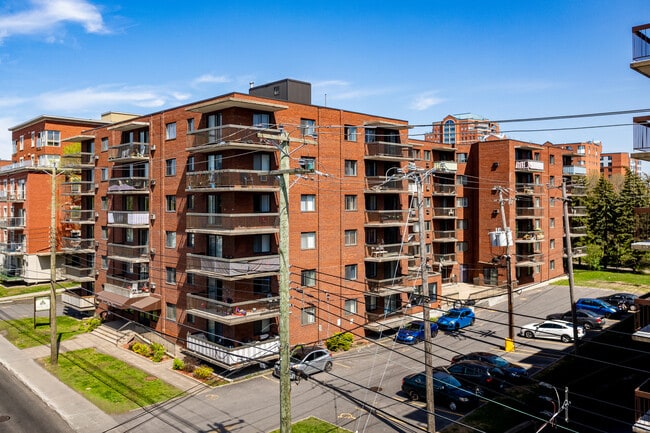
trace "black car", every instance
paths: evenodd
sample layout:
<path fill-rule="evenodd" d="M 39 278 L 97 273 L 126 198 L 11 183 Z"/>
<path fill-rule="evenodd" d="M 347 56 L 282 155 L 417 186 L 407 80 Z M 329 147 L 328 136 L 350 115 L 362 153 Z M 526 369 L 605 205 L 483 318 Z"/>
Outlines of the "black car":
<path fill-rule="evenodd" d="M 607 296 L 599 297 L 599 299 L 603 300 L 611 305 L 616 306 L 622 311 L 636 311 L 635 299 L 639 296 L 629 293 L 615 293 Z"/>
<path fill-rule="evenodd" d="M 524 379 L 528 377 L 528 371 L 520 365 L 511 363 L 502 357 L 489 352 L 472 352 L 472 353 L 457 355 L 452 358 L 452 363 L 455 363 L 467 360 L 483 362 L 499 368 L 509 380 L 516 381 Z"/>
<path fill-rule="evenodd" d="M 464 388 L 474 390 L 477 394 L 482 395 L 489 391 L 496 392 L 502 391 L 505 385 L 504 381 L 506 378 L 504 372 L 497 367 L 483 362 L 466 360 L 467 361 L 459 361 L 445 368 L 449 373 L 461 382 Z"/>
<path fill-rule="evenodd" d="M 593 311 L 578 309 L 580 310 L 576 310 L 576 321 L 579 325 L 583 326 L 585 330 L 594 329 L 602 329 L 606 321 L 605 317 Z M 547 320 L 562 320 L 572 322 L 572 311 L 568 311 L 565 313 L 556 313 L 546 316 Z"/>
<path fill-rule="evenodd" d="M 443 369 L 437 368 L 433 370 L 433 385 L 434 397 L 436 404 L 442 403 L 446 403 L 451 411 L 455 411 L 460 408 L 466 409 L 475 406 L 478 402 L 478 396 L 471 391 L 463 388 L 460 381 Z M 409 375 L 403 378 L 401 390 L 408 395 L 411 400 L 426 400 L 426 377 L 424 372 Z"/>

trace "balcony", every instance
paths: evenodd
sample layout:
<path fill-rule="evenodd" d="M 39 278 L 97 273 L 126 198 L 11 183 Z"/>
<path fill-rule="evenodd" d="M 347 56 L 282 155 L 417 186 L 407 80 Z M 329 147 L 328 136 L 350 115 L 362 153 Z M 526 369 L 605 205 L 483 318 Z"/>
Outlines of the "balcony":
<path fill-rule="evenodd" d="M 435 195 L 439 196 L 446 195 L 456 195 L 456 191 L 457 189 L 455 185 L 439 184 L 434 184 L 432 194 Z"/>
<path fill-rule="evenodd" d="M 519 254 L 515 255 L 515 267 L 529 267 L 541 265 L 544 263 L 544 254 L 538 253 L 533 254 Z"/>
<path fill-rule="evenodd" d="M 62 217 L 62 222 L 72 224 L 95 223 L 95 210 L 69 209 L 62 209 L 63 216 Z"/>
<path fill-rule="evenodd" d="M 107 246 L 107 256 L 109 259 L 134 263 L 148 262 L 150 259 L 150 250 L 148 245 L 129 245 L 110 243 Z"/>
<path fill-rule="evenodd" d="M 572 248 L 572 257 L 574 258 L 585 257 L 587 254 L 587 247 L 585 246 L 578 246 L 580 247 L 576 247 Z M 565 252 L 564 257 L 567 257 L 567 254 Z"/>
<path fill-rule="evenodd" d="M 73 264 L 65 264 L 63 267 L 63 272 L 66 277 L 67 278 L 73 281 L 80 282 L 91 282 L 95 280 L 95 269 L 92 267 L 82 267 L 81 265 Z"/>
<path fill-rule="evenodd" d="M 60 160 L 61 162 L 61 168 L 72 169 L 94 168 L 95 164 L 95 157 L 93 153 L 89 152 L 80 152 L 75 154 L 62 155 Z"/>
<path fill-rule="evenodd" d="M 444 161 L 434 161 L 432 165 L 432 170 L 439 173 L 455 173 L 457 170 L 457 162 L 449 160 Z"/>
<path fill-rule="evenodd" d="M 62 184 L 60 190 L 62 195 L 69 196 L 94 195 L 96 190 L 96 183 L 89 181 L 76 181 L 72 182 L 66 182 Z"/>
<path fill-rule="evenodd" d="M 94 252 L 95 250 L 95 242 L 93 238 L 67 237 L 62 237 L 60 247 L 65 252 L 71 253 Z"/>
<path fill-rule="evenodd" d="M 563 175 L 574 176 L 584 176 L 588 173 L 586 167 L 578 166 L 564 166 L 563 169 Z"/>
<path fill-rule="evenodd" d="M 575 227 L 570 227 L 570 233 L 571 237 L 579 237 L 586 236 L 587 234 L 587 227 L 583 226 L 577 226 Z"/>
<path fill-rule="evenodd" d="M 18 281 L 24 279 L 24 270 L 15 266 L 8 264 L 3 265 L 5 266 L 0 267 L 0 281 Z"/>
<path fill-rule="evenodd" d="M 455 219 L 457 215 L 457 212 L 455 207 L 434 207 L 433 210 L 433 216 L 431 216 L 435 219 L 451 219 L 449 218 Z"/>
<path fill-rule="evenodd" d="M 109 179 L 108 194 L 127 194 L 144 193 L 148 194 L 151 182 L 148 178 L 142 177 L 132 177 L 128 178 L 113 178 Z"/>
<path fill-rule="evenodd" d="M 543 231 L 539 230 L 525 231 L 527 230 L 517 230 L 515 242 L 520 243 L 533 243 L 544 239 L 545 237 Z"/>
<path fill-rule="evenodd" d="M 24 190 L 18 191 L 20 190 L 15 190 L 11 191 L 0 191 L 0 201 L 18 202 L 22 202 L 26 199 L 25 198 L 26 195 Z"/>
<path fill-rule="evenodd" d="M 368 210 L 365 212 L 366 216 L 366 220 L 365 224 L 368 226 L 375 225 L 397 225 L 401 226 L 407 218 L 409 210 Z"/>
<path fill-rule="evenodd" d="M 252 189 L 256 191 L 277 191 L 279 187 L 277 176 L 269 175 L 267 171 L 245 170 L 210 170 L 204 171 L 190 172 L 186 173 L 186 191 L 226 191 L 243 189 L 246 190 Z"/>
<path fill-rule="evenodd" d="M 108 226 L 117 226 L 130 227 L 139 226 L 144 228 L 149 226 L 150 215 L 148 211 L 110 211 L 108 214 Z"/>
<path fill-rule="evenodd" d="M 141 142 L 131 142 L 127 143 L 123 143 L 109 148 L 109 153 L 108 160 L 112 162 L 130 162 L 147 161 L 150 156 L 150 147 L 149 143 Z"/>
<path fill-rule="evenodd" d="M 279 255 L 269 255 L 257 257 L 233 258 L 216 257 L 204 255 L 192 254 L 187 254 L 186 263 L 186 272 L 202 275 L 209 277 L 225 279 L 230 281 L 243 279 L 247 279 L 278 274 L 280 267 Z"/>
<path fill-rule="evenodd" d="M 63 304 L 67 306 L 72 308 L 77 311 L 95 311 L 95 296 L 92 294 L 88 295 L 84 295 L 82 289 L 69 289 L 65 291 L 61 294 L 61 300 Z"/>
<path fill-rule="evenodd" d="M 530 160 L 527 159 L 523 160 L 515 160 L 515 170 L 518 171 L 533 172 L 537 172 L 544 171 L 544 162 L 535 160 Z"/>
<path fill-rule="evenodd" d="M 382 262 L 409 259 L 414 256 L 407 251 L 405 251 L 408 245 L 409 244 L 384 244 L 380 245 L 374 244 L 366 244 L 366 261 L 375 262 Z"/>
<path fill-rule="evenodd" d="M 650 152 L 650 116 L 645 116 L 643 117 L 635 117 L 633 120 L 633 149 L 636 151 L 640 151 L 645 153 Z M 635 156 L 633 153 L 631 156 Z"/>
<path fill-rule="evenodd" d="M 272 337 L 262 341 L 249 343 L 243 345 L 238 347 L 232 347 L 211 342 L 207 339 L 203 333 L 196 333 L 187 335 L 187 350 L 198 357 L 213 363 L 227 370 L 243 368 L 248 365 L 252 365 L 279 358 L 279 337 Z"/>
<path fill-rule="evenodd" d="M 568 216 L 571 217 L 586 217 L 587 215 L 587 210 L 586 206 L 569 206 L 568 209 Z"/>
<path fill-rule="evenodd" d="M 369 176 L 365 178 L 365 193 L 404 193 L 409 191 L 408 181 L 403 179 L 394 179 L 384 176 Z"/>
<path fill-rule="evenodd" d="M 414 291 L 414 287 L 405 285 L 407 275 L 398 275 L 393 278 L 372 278 L 366 277 L 365 280 L 369 291 L 365 293 L 366 295 L 383 297 L 395 294 L 404 293 L 411 293 Z"/>
<path fill-rule="evenodd" d="M 432 242 L 457 242 L 456 235 L 456 230 L 451 230 L 435 230 L 432 232 L 433 236 Z"/>
<path fill-rule="evenodd" d="M 516 189 L 516 194 L 525 195 L 540 195 L 544 194 L 544 185 L 532 183 L 517 183 L 515 187 Z"/>
<path fill-rule="evenodd" d="M 457 264 L 456 258 L 456 254 L 454 253 L 449 253 L 447 254 L 433 254 L 433 263 L 438 265 L 447 266 L 451 266 L 455 264 Z"/>
<path fill-rule="evenodd" d="M 403 144 L 378 141 L 376 141 L 365 144 L 365 154 L 364 159 L 368 159 L 390 161 L 399 161 L 412 160 L 412 146 Z"/>
<path fill-rule="evenodd" d="M 650 379 L 647 379 L 634 390 L 635 403 L 635 417 L 636 421 L 632 427 L 632 431 L 635 433 L 646 433 L 650 431 Z"/>
<path fill-rule="evenodd" d="M 107 282 L 104 286 L 104 291 L 118 295 L 127 298 L 133 298 L 147 296 L 149 295 L 149 283 L 148 278 L 135 279 L 125 278 L 108 274 L 107 278 Z"/>
<path fill-rule="evenodd" d="M 231 326 L 279 317 L 280 313 L 279 306 L 279 296 L 267 297 L 245 301 L 232 303 L 228 303 L 209 298 L 204 294 L 196 294 L 188 293 L 186 298 L 187 302 L 187 313 L 226 325 Z"/>
<path fill-rule="evenodd" d="M 230 235 L 245 234 L 274 233 L 279 230 L 279 214 L 273 213 L 229 214 L 203 213 L 186 213 L 186 228 L 187 232 L 214 234 L 221 234 Z"/>
<path fill-rule="evenodd" d="M 567 185 L 567 189 L 566 189 L 568 197 L 569 196 L 585 196 L 587 192 L 586 187 L 585 185 L 573 184 L 569 185 Z"/>
<path fill-rule="evenodd" d="M 633 42 L 633 46 L 632 61 L 630 65 L 630 68 L 643 75 L 650 78 L 650 24 L 646 24 L 644 25 L 636 26 L 632 28 Z"/>
<path fill-rule="evenodd" d="M 282 131 L 278 130 L 252 126 L 230 124 L 222 126 L 197 130 L 188 133 L 189 137 L 189 146 L 186 150 L 193 153 L 197 153 L 201 152 L 208 153 L 219 151 L 236 149 L 241 150 L 274 152 L 278 149 L 275 145 L 276 140 L 280 140 Z M 260 134 L 267 136 L 272 136 L 277 137 L 272 140 L 265 138 L 259 138 Z"/>
<path fill-rule="evenodd" d="M 20 229 L 25 227 L 25 217 L 2 217 L 0 220 L 0 228 L 9 229 Z"/>
<path fill-rule="evenodd" d="M 26 247 L 25 243 L 20 242 L 16 243 L 0 243 L 0 253 L 10 255 L 22 255 L 26 251 Z"/>
<path fill-rule="evenodd" d="M 540 217 L 544 216 L 544 209 L 540 207 L 521 207 L 517 206 L 516 209 L 516 215 L 515 213 L 516 218 L 533 218 Z"/>

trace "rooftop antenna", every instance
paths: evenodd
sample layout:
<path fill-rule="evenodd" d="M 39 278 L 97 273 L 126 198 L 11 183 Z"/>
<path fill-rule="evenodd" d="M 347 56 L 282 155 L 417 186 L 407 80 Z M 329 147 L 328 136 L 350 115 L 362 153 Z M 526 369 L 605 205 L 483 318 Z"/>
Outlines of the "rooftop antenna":
<path fill-rule="evenodd" d="M 324 106 L 327 107 L 327 93 L 325 93 L 324 96 Z"/>
<path fill-rule="evenodd" d="M 249 89 L 252 89 L 254 86 L 254 81 L 250 81 L 249 84 Z"/>

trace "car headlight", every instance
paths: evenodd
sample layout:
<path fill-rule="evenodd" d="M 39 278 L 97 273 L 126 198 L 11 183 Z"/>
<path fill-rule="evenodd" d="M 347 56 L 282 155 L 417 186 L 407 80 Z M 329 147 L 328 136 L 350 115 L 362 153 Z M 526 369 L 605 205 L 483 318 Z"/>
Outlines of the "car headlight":
<path fill-rule="evenodd" d="M 466 397 L 461 397 L 460 396 L 459 401 L 463 402 L 467 402 L 470 400 Z"/>

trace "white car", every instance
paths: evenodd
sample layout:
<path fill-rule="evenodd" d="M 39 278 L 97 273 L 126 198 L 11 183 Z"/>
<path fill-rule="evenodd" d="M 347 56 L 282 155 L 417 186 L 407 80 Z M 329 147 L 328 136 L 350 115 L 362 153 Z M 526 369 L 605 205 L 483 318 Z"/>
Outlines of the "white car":
<path fill-rule="evenodd" d="M 547 320 L 542 322 L 527 324 L 521 328 L 520 335 L 527 338 L 537 338 L 558 339 L 564 342 L 569 342 L 573 340 L 573 324 L 569 322 L 561 320 Z M 584 328 L 581 326 L 577 326 L 577 334 L 578 338 L 582 338 L 585 334 Z"/>

